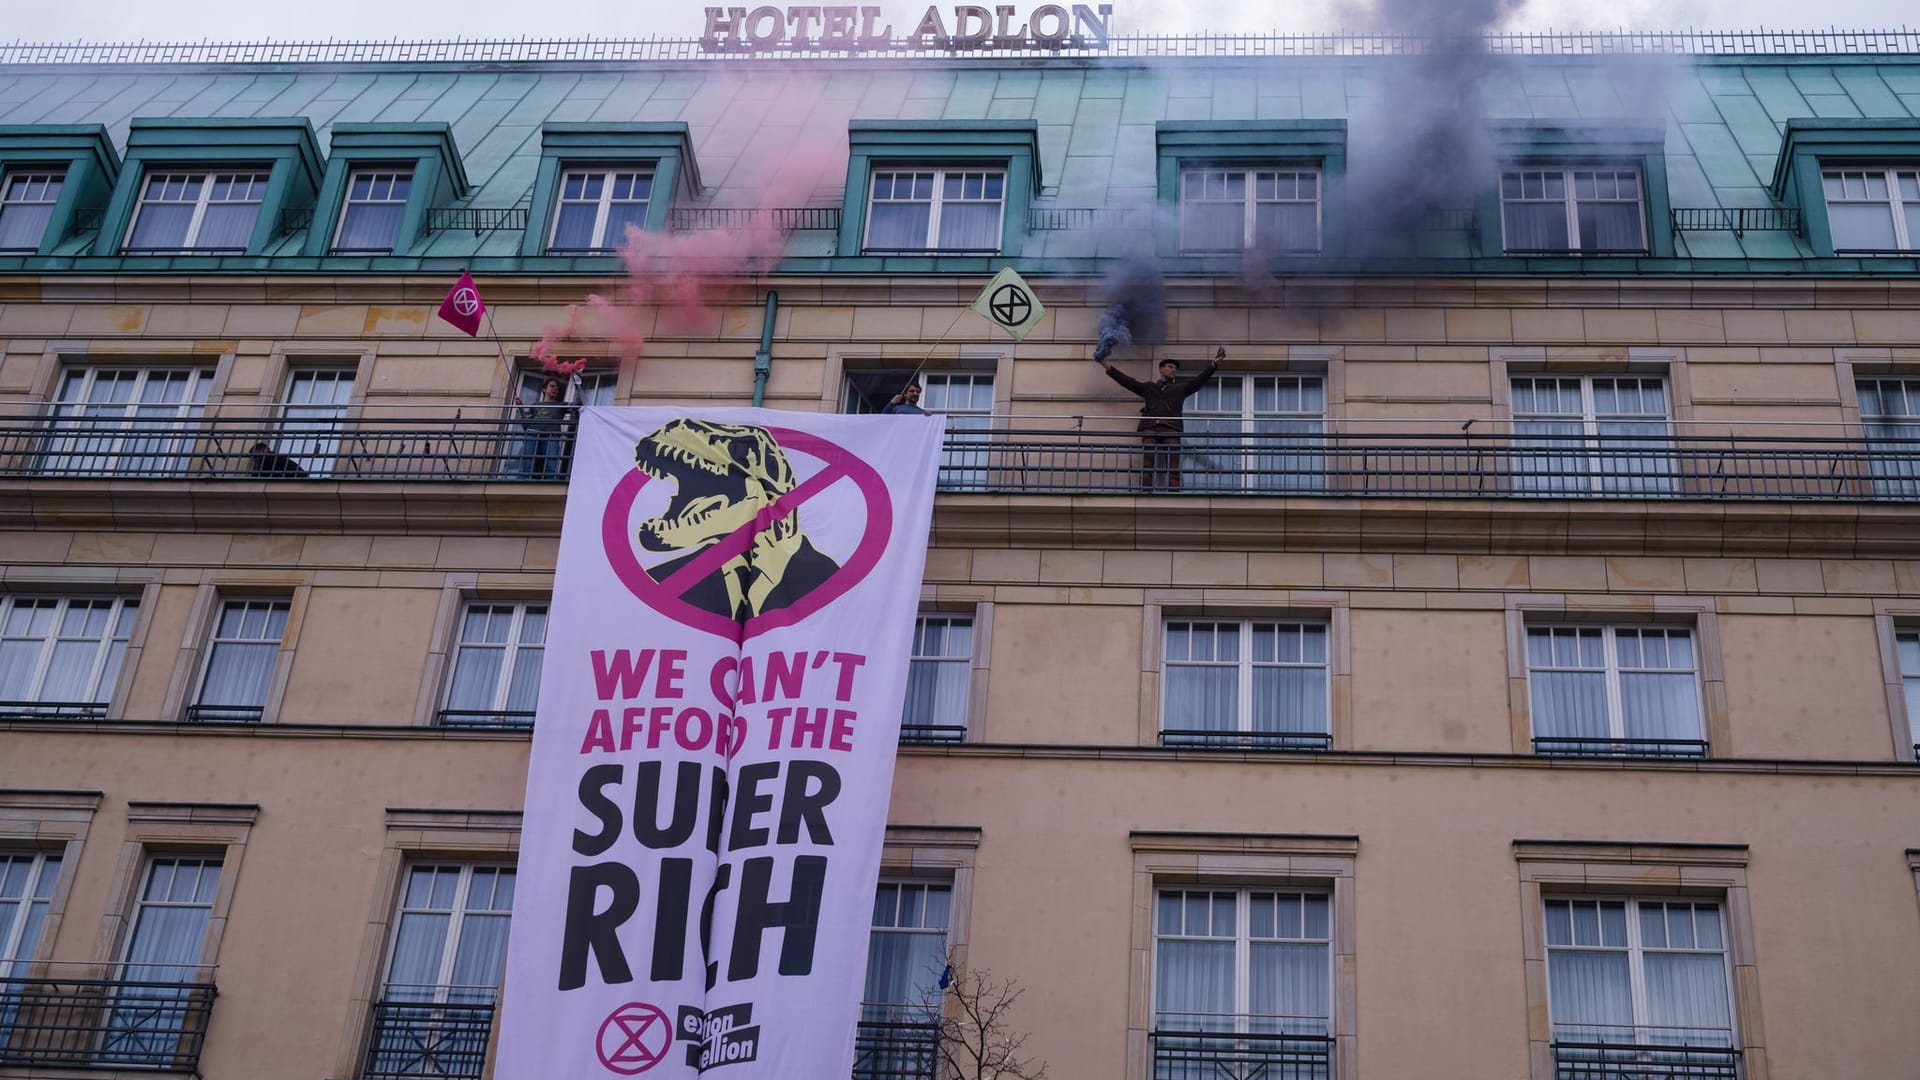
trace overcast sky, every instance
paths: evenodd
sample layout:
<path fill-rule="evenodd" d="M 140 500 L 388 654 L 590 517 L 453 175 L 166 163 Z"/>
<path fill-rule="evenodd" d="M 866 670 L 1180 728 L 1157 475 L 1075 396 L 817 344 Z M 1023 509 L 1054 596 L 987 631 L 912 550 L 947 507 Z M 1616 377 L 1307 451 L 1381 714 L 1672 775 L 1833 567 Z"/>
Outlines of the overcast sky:
<path fill-rule="evenodd" d="M 363 39 L 467 37 L 638 36 L 697 36 L 703 25 L 703 0 L 318 0 L 0 0 L 5 37 L 28 41 L 237 40 L 338 38 Z M 1877 29 L 1919 23 L 1912 0 L 1837 0 L 1817 5 L 1798 0 L 1527 0 L 1507 26 L 1513 29 L 1701 29 L 1804 28 L 1831 25 L 1849 29 Z M 1352 0 L 1115 0 L 1115 30 L 1198 31 L 1324 31 L 1353 26 Z M 912 26 L 926 7 L 924 0 L 880 0 L 900 34 Z M 1045 0 L 998 0 L 1018 3 L 1023 14 Z M 754 6 L 749 0 L 713 0 L 721 4 Z M 941 4 L 951 21 L 952 0 Z"/>

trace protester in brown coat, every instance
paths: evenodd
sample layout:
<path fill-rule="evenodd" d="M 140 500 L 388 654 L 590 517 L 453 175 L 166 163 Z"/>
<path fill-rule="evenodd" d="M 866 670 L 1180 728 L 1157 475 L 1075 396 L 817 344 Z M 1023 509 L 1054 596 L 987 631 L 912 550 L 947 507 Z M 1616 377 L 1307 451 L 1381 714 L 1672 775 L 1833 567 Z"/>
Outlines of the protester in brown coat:
<path fill-rule="evenodd" d="M 1183 381 L 1178 378 L 1179 363 L 1171 358 L 1163 359 L 1158 366 L 1159 378 L 1151 383 L 1143 383 L 1119 372 L 1108 359 L 1100 361 L 1109 377 L 1142 400 L 1141 419 L 1138 426 L 1143 442 L 1142 486 L 1149 489 L 1159 486 L 1177 490 L 1181 485 L 1179 444 L 1184 427 L 1182 418 L 1185 400 L 1203 387 L 1213 378 L 1226 354 L 1224 347 L 1220 347 L 1212 361 L 1193 379 Z"/>

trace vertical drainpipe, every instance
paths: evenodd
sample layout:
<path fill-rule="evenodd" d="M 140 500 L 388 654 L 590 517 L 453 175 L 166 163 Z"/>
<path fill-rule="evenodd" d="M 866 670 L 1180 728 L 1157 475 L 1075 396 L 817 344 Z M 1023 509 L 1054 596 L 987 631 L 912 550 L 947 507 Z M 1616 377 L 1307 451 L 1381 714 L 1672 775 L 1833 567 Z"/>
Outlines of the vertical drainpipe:
<path fill-rule="evenodd" d="M 771 367 L 771 344 L 778 303 L 777 291 L 768 290 L 759 347 L 753 358 L 754 382 L 752 396 L 752 406 L 759 409 L 763 404 Z"/>

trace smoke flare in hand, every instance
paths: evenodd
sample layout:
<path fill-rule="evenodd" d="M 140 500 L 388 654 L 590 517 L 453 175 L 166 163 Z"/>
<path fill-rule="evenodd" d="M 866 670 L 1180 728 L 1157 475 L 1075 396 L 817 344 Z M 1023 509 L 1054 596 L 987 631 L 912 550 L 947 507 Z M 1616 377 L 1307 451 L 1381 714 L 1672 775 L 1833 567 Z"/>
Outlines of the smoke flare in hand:
<path fill-rule="evenodd" d="M 1103 362 L 1116 349 L 1138 343 L 1155 344 L 1164 338 L 1166 327 L 1164 285 L 1157 262 L 1149 255 L 1141 254 L 1124 260 L 1107 279 L 1106 292 L 1109 302 L 1097 325 L 1098 342 L 1092 358 Z"/>

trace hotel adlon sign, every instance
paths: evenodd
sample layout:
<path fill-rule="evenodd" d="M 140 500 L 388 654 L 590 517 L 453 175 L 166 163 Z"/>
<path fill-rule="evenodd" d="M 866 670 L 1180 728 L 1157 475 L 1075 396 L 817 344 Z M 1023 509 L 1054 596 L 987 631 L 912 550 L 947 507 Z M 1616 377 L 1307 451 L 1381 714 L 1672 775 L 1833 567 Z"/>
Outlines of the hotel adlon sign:
<path fill-rule="evenodd" d="M 1014 5 L 955 5 L 948 9 L 930 5 L 911 33 L 897 37 L 893 24 L 883 22 L 880 6 L 813 6 L 706 7 L 706 29 L 701 39 L 702 51 L 736 53 L 821 50 L 826 51 L 897 50 L 952 51 L 989 50 L 1106 49 L 1111 28 L 1113 5 L 1045 3 L 1025 11 Z"/>

